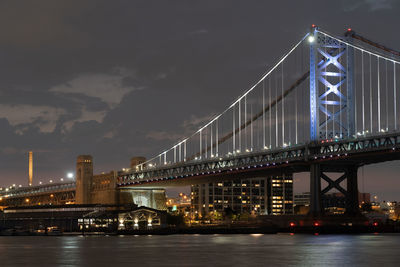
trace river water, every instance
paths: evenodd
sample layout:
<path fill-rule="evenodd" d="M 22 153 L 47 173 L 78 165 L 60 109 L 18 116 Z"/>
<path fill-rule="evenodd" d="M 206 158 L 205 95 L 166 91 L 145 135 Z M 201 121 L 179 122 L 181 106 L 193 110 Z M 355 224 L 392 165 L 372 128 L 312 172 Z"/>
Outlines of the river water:
<path fill-rule="evenodd" d="M 0 266 L 23 266 L 27 267 L 40 266 L 193 266 L 378 266 L 382 267 L 391 266 L 400 266 L 400 235 L 394 234 L 338 235 L 323 235 L 280 234 L 276 235 L 186 235 L 152 236 L 70 236 L 49 237 L 31 236 L 0 237 Z"/>

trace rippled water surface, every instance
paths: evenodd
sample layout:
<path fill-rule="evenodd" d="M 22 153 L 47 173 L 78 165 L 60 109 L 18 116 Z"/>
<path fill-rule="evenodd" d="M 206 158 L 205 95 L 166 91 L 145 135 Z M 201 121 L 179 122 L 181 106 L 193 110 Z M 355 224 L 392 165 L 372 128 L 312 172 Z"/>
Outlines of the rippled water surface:
<path fill-rule="evenodd" d="M 363 235 L 298 235 L 281 234 L 277 235 L 182 235 L 160 236 L 89 236 L 31 237 L 0 237 L 0 266 L 113 266 L 258 266 L 400 266 L 400 235 L 393 234 Z"/>

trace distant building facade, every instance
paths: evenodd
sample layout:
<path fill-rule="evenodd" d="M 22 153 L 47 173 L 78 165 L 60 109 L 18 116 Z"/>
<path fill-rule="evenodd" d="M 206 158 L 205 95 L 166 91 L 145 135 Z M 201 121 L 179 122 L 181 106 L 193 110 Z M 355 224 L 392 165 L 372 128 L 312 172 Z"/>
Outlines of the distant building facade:
<path fill-rule="evenodd" d="M 165 189 L 146 189 L 124 188 L 117 188 L 117 181 L 118 173 L 115 171 L 94 175 L 93 172 L 93 158 L 89 155 L 82 155 L 77 157 L 76 182 L 76 204 L 108 204 L 112 205 L 121 204 L 134 204 L 160 210 L 166 210 L 166 204 Z M 135 168 L 137 164 L 142 164 L 146 159 L 142 157 L 135 157 L 131 159 L 131 168 Z"/>
<path fill-rule="evenodd" d="M 346 208 L 345 199 L 345 195 L 339 192 L 334 192 L 336 193 L 325 194 L 321 196 L 322 204 L 325 210 L 325 212 L 333 214 L 341 214 L 345 212 L 345 206 Z M 302 192 L 304 193 L 294 195 L 294 210 L 295 214 L 307 214 L 309 210 L 310 202 L 310 192 Z M 370 203 L 370 193 L 363 193 L 359 192 L 358 195 L 360 205 L 366 203 Z"/>
<path fill-rule="evenodd" d="M 287 176 L 276 176 L 265 178 L 235 179 L 228 181 L 204 184 L 196 185 L 191 186 L 191 212 L 202 216 L 206 216 L 211 212 L 216 211 L 222 213 L 227 209 L 231 209 L 237 213 L 273 214 L 271 215 L 289 214 L 293 214 L 293 180 L 291 175 Z"/>
<path fill-rule="evenodd" d="M 310 192 L 302 192 L 304 193 L 294 195 L 294 214 L 303 215 L 307 214 L 309 212 L 310 200 Z"/>

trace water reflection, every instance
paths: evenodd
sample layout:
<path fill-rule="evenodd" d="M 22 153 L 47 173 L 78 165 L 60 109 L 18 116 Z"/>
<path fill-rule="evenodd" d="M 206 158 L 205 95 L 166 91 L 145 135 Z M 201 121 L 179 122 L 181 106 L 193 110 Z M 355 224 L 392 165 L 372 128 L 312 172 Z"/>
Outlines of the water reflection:
<path fill-rule="evenodd" d="M 385 266 L 397 266 L 399 258 L 398 248 L 400 244 L 400 235 L 391 234 L 369 235 L 305 235 L 293 234 L 263 235 L 178 235 L 164 236 L 96 236 L 28 237 L 0 237 L 0 266 L 113 266 L 137 265 L 154 266 L 247 266 L 251 264 L 257 266 L 336 266 L 340 265 L 349 266 L 365 266 L 373 264 Z"/>

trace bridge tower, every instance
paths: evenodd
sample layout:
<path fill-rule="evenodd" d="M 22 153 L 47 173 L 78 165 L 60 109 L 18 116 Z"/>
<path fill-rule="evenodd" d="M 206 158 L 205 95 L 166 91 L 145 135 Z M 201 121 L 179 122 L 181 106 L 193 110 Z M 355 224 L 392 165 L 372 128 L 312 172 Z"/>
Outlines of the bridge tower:
<path fill-rule="evenodd" d="M 353 78 L 354 64 L 354 52 L 352 47 L 320 33 L 317 27 L 313 26 L 309 37 L 310 49 L 310 138 L 311 142 L 316 142 L 326 140 L 336 140 L 354 137 L 355 133 L 354 86 Z M 346 212 L 350 215 L 357 213 L 358 207 L 357 167 L 350 163 L 343 166 L 334 166 L 334 168 L 328 164 L 313 163 L 310 167 L 310 188 L 311 194 L 310 213 L 314 215 L 319 215 L 323 213 L 323 209 L 321 199 L 322 195 L 334 188 L 345 195 L 346 199 Z M 339 173 L 343 173 L 338 179 L 334 180 L 327 176 L 327 172 Z M 329 185 L 321 191 L 321 180 L 325 180 Z M 339 184 L 347 179 L 347 186 L 346 190 Z M 347 37 L 347 43 L 351 43 L 351 37 Z"/>
<path fill-rule="evenodd" d="M 353 95 L 354 90 L 353 86 L 354 52 L 352 47 L 338 41 L 318 32 L 317 28 L 313 27 L 309 38 L 310 46 L 310 137 L 311 141 L 317 141 L 327 139 L 337 139 L 350 138 L 355 135 L 355 124 L 354 101 Z"/>
<path fill-rule="evenodd" d="M 76 204 L 91 204 L 91 188 L 93 176 L 93 161 L 92 156 L 88 155 L 81 155 L 77 157 L 76 174 Z"/>

